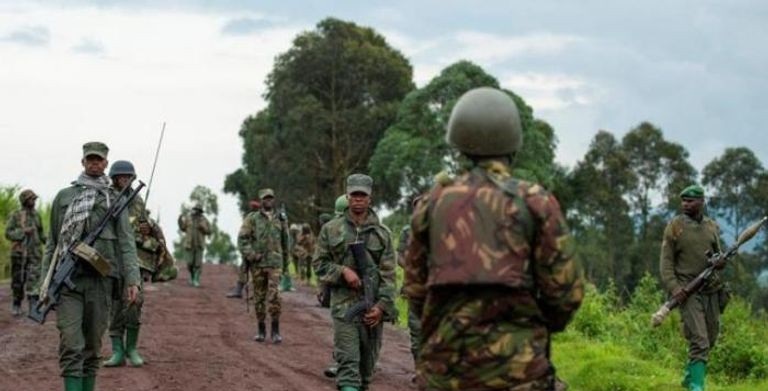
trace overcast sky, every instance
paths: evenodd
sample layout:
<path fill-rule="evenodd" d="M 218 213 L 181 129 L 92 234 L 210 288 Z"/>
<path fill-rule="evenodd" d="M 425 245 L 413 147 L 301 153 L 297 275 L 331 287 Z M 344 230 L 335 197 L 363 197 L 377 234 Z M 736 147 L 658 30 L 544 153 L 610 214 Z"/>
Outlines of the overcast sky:
<path fill-rule="evenodd" d="M 175 217 L 194 186 L 200 184 L 219 192 L 222 229 L 235 236 L 240 222 L 235 198 L 221 193 L 224 177 L 239 167 L 243 150 L 237 132 L 244 118 L 264 107 L 264 82 L 275 56 L 289 48 L 293 37 L 329 15 L 372 27 L 409 58 L 414 68 L 415 83 L 421 87 L 446 66 L 463 58 L 475 62 L 499 79 L 502 85 L 520 94 L 534 109 L 535 115 L 553 125 L 560 141 L 556 160 L 570 166 L 581 158 L 597 130 L 606 129 L 620 136 L 644 119 L 661 127 L 666 137 L 686 147 L 697 170 L 729 147 L 749 146 L 763 162 L 768 161 L 768 150 L 761 126 L 768 121 L 763 96 L 768 89 L 768 47 L 768 2 L 756 1 L 577 1 L 340 1 L 52 1 L 0 0 L 0 133 L 3 147 L 0 156 L 0 184 L 14 184 L 35 189 L 46 202 L 80 173 L 81 144 L 98 139 L 110 145 L 110 160 L 128 159 L 135 163 L 140 177 L 147 181 L 162 122 L 168 124 L 149 204 L 155 215 L 159 212 L 168 237 L 175 238 Z"/>

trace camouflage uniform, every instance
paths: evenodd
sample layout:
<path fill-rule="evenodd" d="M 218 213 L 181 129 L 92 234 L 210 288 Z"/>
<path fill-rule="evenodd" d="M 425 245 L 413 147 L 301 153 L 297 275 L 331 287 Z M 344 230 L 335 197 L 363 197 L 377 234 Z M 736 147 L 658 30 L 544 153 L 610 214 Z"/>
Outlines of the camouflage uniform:
<path fill-rule="evenodd" d="M 107 226 L 92 246 L 112 265 L 110 277 L 103 277 L 85 262 L 79 262 L 72 279 L 75 289 L 64 287 L 59 302 L 56 307 L 58 329 L 60 333 L 59 354 L 59 364 L 67 389 L 93 391 L 95 376 L 100 364 L 101 339 L 108 326 L 111 301 L 115 296 L 116 280 L 123 277 L 128 286 L 138 286 L 140 279 L 133 232 L 127 213 L 122 213 L 118 219 Z M 96 187 L 95 203 L 90 210 L 83 232 L 93 228 L 108 210 L 110 204 L 116 200 L 118 195 L 109 185 L 107 177 L 94 178 L 88 177 L 83 173 L 78 181 L 58 192 L 52 203 L 50 222 L 51 237 L 46 246 L 42 269 L 47 271 L 58 245 L 60 236 L 64 236 L 63 225 L 67 211 L 82 192 L 89 191 L 98 182 L 104 187 Z M 98 155 L 106 159 L 107 147 L 101 143 L 88 143 L 83 146 L 84 152 L 83 156 Z"/>
<path fill-rule="evenodd" d="M 227 298 L 242 298 L 243 290 L 248 282 L 249 274 L 248 264 L 245 260 L 241 260 L 240 264 L 237 268 L 237 279 L 236 286 L 229 291 L 226 295 Z M 260 209 L 260 202 L 257 200 L 252 200 L 249 202 L 250 212 L 258 212 Z"/>
<path fill-rule="evenodd" d="M 408 315 L 408 327 L 410 336 L 411 352 L 415 364 L 417 362 L 419 347 L 419 342 L 421 331 L 421 324 L 419 316 L 415 312 L 409 304 Z M 410 242 L 411 228 L 410 224 L 406 224 L 402 229 L 397 248 L 398 258 L 398 263 L 405 271 L 405 265 L 406 251 Z"/>
<path fill-rule="evenodd" d="M 557 200 L 539 185 L 511 178 L 507 157 L 517 151 L 522 143 L 519 116 L 512 100 L 502 91 L 482 87 L 464 94 L 454 107 L 448 129 L 448 141 L 474 161 L 472 168 L 454 180 L 442 180 L 417 203 L 412 219 L 412 240 L 406 255 L 405 292 L 415 313 L 421 317 L 421 338 L 417 364 L 417 382 L 421 390 L 550 390 L 555 388 L 554 368 L 549 358 L 550 334 L 564 329 L 583 298 L 583 289 L 580 270 L 573 258 L 572 241 Z"/>
<path fill-rule="evenodd" d="M 279 318 L 281 314 L 281 304 L 278 286 L 282 270 L 283 260 L 288 247 L 288 240 L 287 223 L 280 220 L 274 210 L 268 211 L 263 207 L 260 211 L 249 213 L 244 219 L 238 235 L 238 246 L 243 262 L 247 262 L 251 273 L 254 292 L 255 310 L 258 322 L 258 332 L 256 340 L 263 341 L 266 325 L 265 326 L 266 316 L 268 311 L 272 322 L 273 343 L 275 333 L 279 334 Z M 261 198 L 270 196 L 275 197 L 270 189 L 260 191 Z"/>
<path fill-rule="evenodd" d="M 15 315 L 21 315 L 20 306 L 25 294 L 32 306 L 36 301 L 39 282 L 42 253 L 42 245 L 46 241 L 40 216 L 35 209 L 33 203 L 30 207 L 23 205 L 28 202 L 33 202 L 38 197 L 30 190 L 25 190 L 20 195 L 21 209 L 12 213 L 9 218 L 6 225 L 5 236 L 11 243 L 11 260 L 13 304 Z M 31 231 L 26 234 L 26 230 Z"/>
<path fill-rule="evenodd" d="M 312 257 L 314 252 L 315 242 L 315 238 L 308 226 L 308 225 L 301 227 L 301 231 L 297 234 L 296 242 L 293 248 L 293 258 L 297 265 L 297 272 L 300 279 L 305 279 L 309 281 L 312 275 L 311 269 Z"/>
<path fill-rule="evenodd" d="M 390 231 L 380 223 L 378 218 L 373 210 L 368 209 L 367 220 L 358 227 L 351 218 L 351 213 L 348 208 L 344 216 L 331 220 L 321 228 L 313 260 L 313 265 L 319 280 L 331 287 L 331 300 L 330 304 L 334 333 L 334 357 L 338 364 L 337 386 L 342 389 L 346 387 L 366 389 L 370 383 L 378 353 L 383 330 L 382 322 L 371 329 L 357 319 L 351 322 L 343 320 L 346 312 L 355 304 L 361 300 L 361 292 L 351 288 L 347 285 L 342 275 L 343 268 L 356 269 L 355 261 L 349 248 L 350 244 L 357 241 L 363 241 L 369 257 L 368 271 L 371 276 L 375 304 L 383 311 L 384 319 L 396 319 L 396 310 L 394 306 L 395 288 L 395 257 Z M 351 178 L 357 174 L 353 174 L 348 180 L 348 190 Z"/>
<path fill-rule="evenodd" d="M 683 287 L 709 266 L 705 253 L 711 251 L 716 253 L 721 251 L 718 225 L 715 221 L 702 214 L 697 220 L 683 213 L 676 216 L 669 222 L 664 231 L 660 260 L 660 273 L 664 288 L 671 294 Z M 723 287 L 719 272 L 715 272 L 699 292 L 691 294 L 685 302 L 679 307 L 682 319 L 684 335 L 688 342 L 688 362 L 685 373 L 684 386 L 688 386 L 692 371 L 696 371 L 695 367 L 699 367 L 702 373 L 699 382 L 703 383 L 703 378 L 709 353 L 714 346 L 718 337 L 721 313 L 727 301 L 727 294 Z M 694 185 L 682 193 L 681 197 L 703 198 L 703 190 Z M 690 189 L 700 190 L 692 193 Z"/>
<path fill-rule="evenodd" d="M 190 283 L 194 286 L 199 286 L 199 279 L 202 271 L 203 257 L 205 246 L 205 237 L 211 233 L 210 228 L 210 224 L 202 211 L 202 207 L 196 206 L 190 214 L 179 216 L 178 223 L 179 228 L 184 234 L 183 244 L 189 258 L 187 261 L 187 266 L 190 276 Z"/>

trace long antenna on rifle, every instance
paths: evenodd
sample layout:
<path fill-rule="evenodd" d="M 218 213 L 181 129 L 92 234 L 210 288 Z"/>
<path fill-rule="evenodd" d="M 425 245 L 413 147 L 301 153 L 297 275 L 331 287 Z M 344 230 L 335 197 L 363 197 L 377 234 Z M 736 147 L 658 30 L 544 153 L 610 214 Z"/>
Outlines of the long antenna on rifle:
<path fill-rule="evenodd" d="M 147 204 L 151 189 L 152 185 L 159 154 L 163 139 L 166 125 L 165 121 L 163 123 L 160 136 L 157 146 L 153 164 L 150 177 L 148 184 L 146 193 L 144 201 L 145 203 L 145 210 Z"/>

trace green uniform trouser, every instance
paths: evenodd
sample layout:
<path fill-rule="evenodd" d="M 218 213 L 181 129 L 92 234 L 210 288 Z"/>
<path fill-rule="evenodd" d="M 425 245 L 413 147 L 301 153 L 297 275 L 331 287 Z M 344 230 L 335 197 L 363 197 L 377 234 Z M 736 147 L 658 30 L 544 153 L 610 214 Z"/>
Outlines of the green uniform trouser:
<path fill-rule="evenodd" d="M 95 376 L 100 364 L 100 355 L 102 338 L 108 326 L 112 296 L 113 279 L 91 274 L 81 274 L 73 278 L 75 289 L 63 288 L 60 301 L 56 308 L 57 318 L 57 327 L 60 333 L 59 352 L 59 364 L 62 376 L 69 377 L 84 377 Z"/>
<path fill-rule="evenodd" d="M 421 320 L 412 309 L 409 304 L 408 317 L 408 326 L 410 337 L 411 351 L 414 363 L 417 361 L 420 344 L 419 342 L 421 333 Z"/>
<path fill-rule="evenodd" d="M 720 301 L 719 292 L 709 293 L 710 294 L 697 293 L 689 297 L 680 308 L 681 315 L 684 327 L 684 335 L 689 344 L 688 357 L 691 362 L 698 360 L 707 362 L 710 349 L 714 347 L 719 332 L 720 308 Z"/>
<path fill-rule="evenodd" d="M 259 322 L 265 322 L 267 310 L 272 320 L 279 320 L 281 312 L 281 305 L 279 293 L 279 283 L 282 270 L 278 268 L 264 267 L 263 268 L 253 267 L 252 271 L 255 313 Z"/>
<path fill-rule="evenodd" d="M 373 328 L 369 328 L 362 323 L 350 322 L 334 318 L 333 322 L 334 338 L 334 357 L 338 364 L 338 373 L 336 378 L 338 387 L 348 386 L 367 389 L 372 377 L 379 349 L 383 328 L 381 323 Z"/>
<path fill-rule="evenodd" d="M 243 261 L 238 268 L 238 283 L 240 283 L 244 285 L 247 284 L 248 280 L 248 276 L 247 265 L 245 261 Z"/>
<path fill-rule="evenodd" d="M 136 329 L 140 327 L 140 320 L 142 312 L 143 302 L 143 291 L 140 289 L 137 301 L 132 304 L 128 305 L 127 300 L 126 291 L 122 292 L 120 300 L 113 300 L 110 312 L 110 320 L 109 333 L 110 337 L 124 337 L 126 328 Z"/>
<path fill-rule="evenodd" d="M 204 248 L 188 248 L 187 251 L 189 258 L 187 264 L 188 270 L 191 276 L 195 271 L 202 269 L 203 260 L 203 256 Z"/>
<path fill-rule="evenodd" d="M 40 277 L 41 259 L 30 253 L 26 258 L 26 263 L 22 254 L 13 252 L 11 255 L 11 270 L 12 280 L 11 284 L 14 301 L 21 301 L 25 295 L 37 295 L 36 288 Z"/>

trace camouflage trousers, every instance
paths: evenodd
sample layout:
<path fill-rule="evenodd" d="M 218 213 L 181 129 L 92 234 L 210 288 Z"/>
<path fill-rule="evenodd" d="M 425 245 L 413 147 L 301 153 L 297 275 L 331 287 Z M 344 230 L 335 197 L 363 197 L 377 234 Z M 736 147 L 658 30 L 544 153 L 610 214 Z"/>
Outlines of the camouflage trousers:
<path fill-rule="evenodd" d="M 371 329 L 359 322 L 347 322 L 341 319 L 333 318 L 334 350 L 333 355 L 338 365 L 337 382 L 337 387 L 350 386 L 366 390 L 369 386 L 380 351 L 383 329 L 383 323 Z"/>
<path fill-rule="evenodd" d="M 312 261 L 311 257 L 305 257 L 303 258 L 296 258 L 296 267 L 297 273 L 300 279 L 310 280 L 312 275 Z"/>
<path fill-rule="evenodd" d="M 698 293 L 690 296 L 680 308 L 683 325 L 684 336 L 688 342 L 688 353 L 689 361 L 700 361 L 707 362 L 709 352 L 714 346 L 718 337 L 720 324 L 720 292 L 708 293 L 710 294 Z"/>
<path fill-rule="evenodd" d="M 11 284 L 14 300 L 19 302 L 23 299 L 25 295 L 36 295 L 39 293 L 36 290 L 39 282 L 41 271 L 41 259 L 31 254 L 25 260 L 22 254 L 18 253 L 12 253 L 11 258 L 11 270 L 12 280 Z"/>
<path fill-rule="evenodd" d="M 110 312 L 110 320 L 109 333 L 110 337 L 123 337 L 127 328 L 136 329 L 140 327 L 140 321 L 144 299 L 143 290 L 140 290 L 137 301 L 129 305 L 127 301 L 126 291 L 124 290 L 119 300 L 113 300 Z"/>
<path fill-rule="evenodd" d="M 188 257 L 187 266 L 188 270 L 191 274 L 197 270 L 201 269 L 203 264 L 203 258 L 204 248 L 187 248 L 186 251 Z"/>
<path fill-rule="evenodd" d="M 273 268 L 265 267 L 263 268 L 252 268 L 252 277 L 254 296 L 255 313 L 259 322 L 265 322 L 267 311 L 273 320 L 278 320 L 281 313 L 281 303 L 279 293 L 279 283 L 282 270 L 278 268 Z"/>
<path fill-rule="evenodd" d="M 485 389 L 483 390 L 494 391 L 564 391 L 569 388 L 563 383 L 556 382 L 554 377 L 548 375 L 547 377 L 528 382 L 509 388 L 501 388 Z M 458 388 L 425 388 L 419 387 L 419 391 L 433 391 L 454 390 L 458 390 Z"/>
<path fill-rule="evenodd" d="M 113 279 L 90 274 L 74 276 L 73 281 L 75 285 L 74 291 L 64 286 L 56 311 L 57 317 L 56 325 L 60 333 L 59 350 L 59 363 L 61 376 L 72 377 L 84 377 L 95 376 L 100 364 L 100 357 L 102 338 L 108 326 L 112 299 Z"/>
<path fill-rule="evenodd" d="M 408 317 L 408 326 L 410 338 L 410 346 L 413 359 L 415 364 L 417 362 L 420 343 L 419 341 L 421 333 L 421 321 L 416 313 L 412 309 L 409 304 Z"/>
<path fill-rule="evenodd" d="M 244 285 L 247 284 L 248 280 L 248 269 L 247 265 L 245 261 L 243 261 L 238 267 L 237 271 L 238 275 L 238 280 L 237 278 L 238 283 L 240 283 Z"/>

